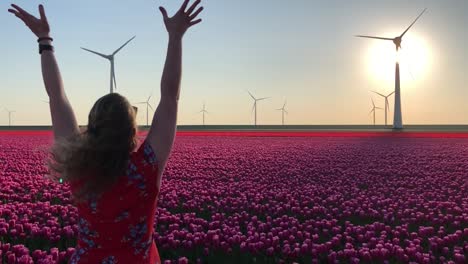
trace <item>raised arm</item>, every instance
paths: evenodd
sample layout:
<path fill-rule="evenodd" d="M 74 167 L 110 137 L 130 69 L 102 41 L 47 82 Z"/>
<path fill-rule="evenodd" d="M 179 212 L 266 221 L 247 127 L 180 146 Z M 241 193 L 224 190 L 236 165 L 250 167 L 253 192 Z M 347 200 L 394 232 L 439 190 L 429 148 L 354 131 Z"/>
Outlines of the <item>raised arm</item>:
<path fill-rule="evenodd" d="M 167 11 L 162 6 L 160 8 L 168 34 L 169 38 L 167 54 L 165 65 L 161 81 L 161 98 L 153 119 L 152 124 L 147 136 L 147 140 L 150 144 L 155 152 L 159 167 L 160 173 L 163 171 L 171 151 L 175 137 L 177 120 L 178 105 L 182 68 L 182 41 L 184 33 L 192 26 L 201 22 L 201 19 L 194 20 L 203 9 L 203 6 L 196 9 L 201 1 L 197 0 L 187 9 L 190 0 L 184 0 L 184 2 L 176 14 L 172 17 L 168 17 Z"/>
<path fill-rule="evenodd" d="M 64 90 L 63 83 L 57 62 L 53 50 L 46 50 L 42 50 L 41 61 L 42 73 L 46 91 L 49 96 L 50 108 L 55 140 L 61 137 L 66 137 L 75 133 L 79 133 L 79 129 L 77 123 L 73 110 L 67 98 Z M 50 37 L 50 29 L 44 9 L 43 5 L 39 5 L 40 18 L 36 18 L 18 6 L 13 4 L 11 9 L 7 10 L 23 21 L 40 40 L 39 44 L 52 46 L 52 40 Z"/>

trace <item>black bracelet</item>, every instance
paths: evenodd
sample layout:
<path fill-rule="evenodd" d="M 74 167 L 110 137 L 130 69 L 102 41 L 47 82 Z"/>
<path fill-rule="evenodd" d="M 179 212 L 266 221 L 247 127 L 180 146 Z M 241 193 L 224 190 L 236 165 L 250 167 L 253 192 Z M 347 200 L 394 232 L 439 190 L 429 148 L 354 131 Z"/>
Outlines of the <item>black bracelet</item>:
<path fill-rule="evenodd" d="M 54 50 L 53 46 L 52 45 L 40 44 L 39 45 L 39 54 L 43 54 L 41 53 L 45 50 L 48 50 L 53 52 Z"/>
<path fill-rule="evenodd" d="M 37 41 L 38 43 L 43 40 L 48 40 L 53 41 L 53 38 L 49 37 L 40 37 L 40 39 L 39 37 Z"/>

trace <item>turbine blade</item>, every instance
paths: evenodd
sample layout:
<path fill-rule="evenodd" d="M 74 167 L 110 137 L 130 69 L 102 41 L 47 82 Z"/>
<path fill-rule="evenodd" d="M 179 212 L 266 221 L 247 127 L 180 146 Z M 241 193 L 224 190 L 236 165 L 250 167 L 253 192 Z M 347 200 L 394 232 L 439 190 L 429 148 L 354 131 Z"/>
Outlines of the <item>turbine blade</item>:
<path fill-rule="evenodd" d="M 139 102 L 136 104 L 146 104 L 148 102 Z"/>
<path fill-rule="evenodd" d="M 135 35 L 134 37 L 133 37 L 124 44 L 111 55 L 114 55 L 116 54 L 122 49 L 136 37 Z"/>
<path fill-rule="evenodd" d="M 150 99 L 152 96 L 153 95 L 149 96 L 148 100 L 147 101 L 149 104 Z"/>
<path fill-rule="evenodd" d="M 286 99 L 285 102 L 283 106 L 283 109 L 286 105 L 286 101 L 287 103 Z"/>
<path fill-rule="evenodd" d="M 374 109 L 375 108 L 375 104 L 373 98 L 371 98 Z"/>
<path fill-rule="evenodd" d="M 255 103 L 254 103 L 252 108 L 252 112 L 251 112 L 252 114 L 255 108 Z"/>
<path fill-rule="evenodd" d="M 383 97 L 386 97 L 384 95 L 375 91 L 371 91 Z"/>
<path fill-rule="evenodd" d="M 271 98 L 272 97 L 267 97 L 258 99 L 256 100 L 259 101 Z"/>
<path fill-rule="evenodd" d="M 393 91 L 393 92 L 386 96 L 387 97 L 388 97 L 395 93 L 395 91 Z"/>
<path fill-rule="evenodd" d="M 151 108 L 154 112 L 154 110 L 150 103 L 148 103 L 149 108 Z"/>
<path fill-rule="evenodd" d="M 287 114 L 289 113 L 285 110 L 283 111 Z"/>
<path fill-rule="evenodd" d="M 247 91 L 251 97 L 255 100 L 256 100 L 254 96 L 248 91 Z"/>
<path fill-rule="evenodd" d="M 107 59 L 109 59 L 108 56 L 101 53 L 90 50 L 85 48 L 80 48 L 91 53 L 93 53 Z"/>
<path fill-rule="evenodd" d="M 425 12 L 427 9 L 426 7 L 422 12 L 414 21 L 401 35 L 400 38 L 402 38 L 406 33 L 416 22 Z"/>
<path fill-rule="evenodd" d="M 355 37 L 368 38 L 374 39 L 389 40 L 393 41 L 393 38 L 389 38 L 379 37 L 373 36 L 359 35 L 355 35 Z"/>
<path fill-rule="evenodd" d="M 389 112 L 390 110 L 389 105 L 388 98 L 386 98 L 386 107 Z"/>

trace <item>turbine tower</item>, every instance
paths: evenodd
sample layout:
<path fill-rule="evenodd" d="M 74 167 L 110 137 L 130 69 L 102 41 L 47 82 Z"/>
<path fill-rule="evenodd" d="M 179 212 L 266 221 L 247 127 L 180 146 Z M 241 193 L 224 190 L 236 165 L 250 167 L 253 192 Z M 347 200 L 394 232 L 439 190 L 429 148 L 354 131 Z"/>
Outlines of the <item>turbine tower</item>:
<path fill-rule="evenodd" d="M 288 114 L 288 113 L 285 109 L 286 103 L 286 99 L 285 102 L 282 108 L 278 109 L 274 109 L 277 110 L 281 110 L 282 112 L 282 124 L 284 127 L 284 113 Z"/>
<path fill-rule="evenodd" d="M 104 58 L 109 60 L 110 62 L 111 69 L 110 70 L 110 93 L 112 93 L 114 92 L 114 88 L 116 89 L 117 87 L 115 75 L 115 69 L 114 58 L 117 53 L 122 49 L 137 36 L 134 36 L 111 54 L 109 55 L 107 55 L 94 51 L 84 48 L 80 48 L 84 50 L 100 56 Z"/>
<path fill-rule="evenodd" d="M 154 112 L 154 110 L 150 104 L 149 102 L 151 97 L 153 96 L 151 95 L 150 95 L 147 100 L 148 101 L 136 103 L 139 104 L 146 104 L 147 114 L 146 112 L 147 120 L 147 126 L 149 126 L 149 114 L 148 116 L 149 108 L 151 108 Z"/>
<path fill-rule="evenodd" d="M 205 113 L 209 113 L 210 112 L 206 111 L 205 107 L 205 103 L 204 101 L 203 108 L 199 113 L 203 113 L 203 126 L 205 126 Z"/>
<path fill-rule="evenodd" d="M 371 97 L 373 107 L 369 114 L 372 114 L 373 112 L 373 123 L 375 127 L 376 123 L 376 111 L 374 110 L 379 109 L 383 109 L 379 107 L 376 107 L 376 106 L 372 98 Z"/>
<path fill-rule="evenodd" d="M 395 74 L 395 101 L 394 116 L 394 120 L 393 129 L 402 129 L 403 125 L 401 105 L 400 79 L 399 61 L 397 59 L 396 63 Z M 389 38 L 372 36 L 360 35 L 356 35 L 356 37 L 377 39 L 394 41 L 396 48 L 397 55 L 400 48 L 401 50 L 401 43 L 403 37 L 416 22 L 424 13 L 427 9 L 426 7 L 421 13 L 405 31 L 401 35 L 394 38 Z"/>
<path fill-rule="evenodd" d="M 247 91 L 254 101 L 254 106 L 253 104 L 252 113 L 255 109 L 255 126 L 257 126 L 257 102 L 260 101 L 267 99 L 271 98 L 270 97 L 260 98 L 258 99 L 253 96 L 249 91 Z"/>
<path fill-rule="evenodd" d="M 385 123 L 386 127 L 388 125 L 387 118 L 387 109 L 389 112 L 389 103 L 388 98 L 395 93 L 394 91 L 386 96 L 382 94 L 375 91 L 371 91 L 384 98 L 385 98 Z"/>
<path fill-rule="evenodd" d="M 9 126 L 11 126 L 11 114 L 17 111 L 11 111 L 6 108 L 3 109 L 7 112 L 8 112 L 9 122 Z"/>

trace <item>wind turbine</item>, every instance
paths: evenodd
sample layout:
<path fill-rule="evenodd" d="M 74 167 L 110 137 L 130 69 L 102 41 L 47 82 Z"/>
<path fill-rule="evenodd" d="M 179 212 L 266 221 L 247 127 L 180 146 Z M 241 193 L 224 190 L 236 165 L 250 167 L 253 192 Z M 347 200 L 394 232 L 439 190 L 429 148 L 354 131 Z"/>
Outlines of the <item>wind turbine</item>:
<path fill-rule="evenodd" d="M 376 117 L 375 113 L 376 115 L 375 110 L 378 109 L 383 109 L 379 107 L 376 107 L 376 106 L 372 98 L 371 98 L 373 106 L 373 107 L 369 114 L 373 113 L 373 117 L 374 127 L 376 124 Z"/>
<path fill-rule="evenodd" d="M 395 101 L 394 120 L 393 129 L 402 129 L 403 127 L 402 115 L 401 106 L 400 80 L 399 61 L 397 59 L 396 63 L 395 78 Z M 421 13 L 405 31 L 401 35 L 394 38 L 389 38 L 372 36 L 360 35 L 356 35 L 356 37 L 377 39 L 393 41 L 396 47 L 396 51 L 398 55 L 398 52 L 401 47 L 401 43 L 403 37 L 408 31 L 424 13 L 427 9 L 426 7 Z"/>
<path fill-rule="evenodd" d="M 286 103 L 286 99 L 285 102 L 282 108 L 278 109 L 274 109 L 277 110 L 281 110 L 282 112 L 282 124 L 284 127 L 284 113 L 288 114 L 288 113 L 285 109 Z"/>
<path fill-rule="evenodd" d="M 111 54 L 109 55 L 107 55 L 94 51 L 84 48 L 80 48 L 84 50 L 100 56 L 104 58 L 109 60 L 111 65 L 110 76 L 110 93 L 113 93 L 114 91 L 114 85 L 116 90 L 117 87 L 115 75 L 115 71 L 114 56 L 122 49 L 131 41 L 137 36 L 134 36 Z"/>
<path fill-rule="evenodd" d="M 205 126 L 205 113 L 209 113 L 210 112 L 206 111 L 205 106 L 205 102 L 203 105 L 203 109 L 198 113 L 203 113 L 203 126 Z"/>
<path fill-rule="evenodd" d="M 390 110 L 389 107 L 389 103 L 388 98 L 396 92 L 394 91 L 386 96 L 382 94 L 375 91 L 371 91 L 384 98 L 385 98 L 385 123 L 386 127 L 388 123 L 387 120 L 387 109 L 388 111 Z"/>
<path fill-rule="evenodd" d="M 147 100 L 148 101 L 136 103 L 139 104 L 146 104 L 147 111 L 146 115 L 147 113 L 147 126 L 149 126 L 149 115 L 148 117 L 149 108 L 151 108 L 154 112 L 154 109 L 152 107 L 149 102 L 151 97 L 153 96 L 151 95 L 150 95 Z"/>
<path fill-rule="evenodd" d="M 254 106 L 253 104 L 252 113 L 255 109 L 255 126 L 257 126 L 257 102 L 260 101 L 267 99 L 271 98 L 270 97 L 260 98 L 258 99 L 253 96 L 249 91 L 247 91 L 254 101 Z"/>
<path fill-rule="evenodd" d="M 4 108 L 6 112 L 7 111 L 8 112 L 9 120 L 9 126 L 11 126 L 11 114 L 17 111 L 11 111 L 6 108 Z"/>

